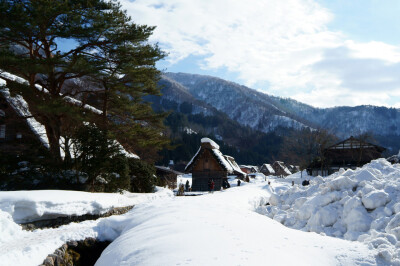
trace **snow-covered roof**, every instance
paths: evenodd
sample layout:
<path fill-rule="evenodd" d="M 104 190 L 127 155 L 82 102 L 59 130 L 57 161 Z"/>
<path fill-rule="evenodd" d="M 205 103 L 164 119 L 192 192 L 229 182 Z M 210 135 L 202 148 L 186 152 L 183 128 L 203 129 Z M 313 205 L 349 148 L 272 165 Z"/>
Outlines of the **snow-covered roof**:
<path fill-rule="evenodd" d="M 290 175 L 292 174 L 288 168 L 286 167 L 284 163 L 280 161 L 277 161 L 273 164 L 276 164 L 282 169 L 285 174 Z"/>
<path fill-rule="evenodd" d="M 271 165 L 266 163 L 264 164 L 263 164 L 262 168 L 265 168 L 269 173 L 274 174 L 275 174 L 275 172 Z"/>
<path fill-rule="evenodd" d="M 228 173 L 232 173 L 234 170 L 234 169 L 231 164 L 227 161 L 222 153 L 217 149 L 212 149 L 212 151 L 217 158 L 220 163 L 228 172 Z"/>
<path fill-rule="evenodd" d="M 94 113 L 98 114 L 102 114 L 102 111 L 92 106 L 87 104 L 83 104 L 82 101 L 76 99 L 69 96 L 64 96 L 63 98 L 65 101 L 77 106 L 79 106 Z M 27 83 L 29 82 L 24 79 L 10 73 L 3 71 L 0 70 L 0 80 L 4 81 L 9 80 L 20 83 L 21 84 L 29 84 Z M 35 85 L 35 88 L 44 93 L 48 94 L 49 92 L 41 86 L 39 85 Z M 4 84 L 1 85 L 5 85 L 5 82 Z"/>
<path fill-rule="evenodd" d="M 202 144 L 206 143 L 210 144 L 210 146 L 204 148 L 208 148 L 211 151 L 218 161 L 223 168 L 229 172 L 227 173 L 233 173 L 234 171 L 234 167 L 230 162 L 230 161 L 225 158 L 223 154 L 219 151 L 219 145 L 217 144 L 212 140 L 208 138 L 202 138 L 201 141 Z M 198 156 L 203 147 L 202 145 L 192 158 L 185 168 L 185 171 L 188 171 Z M 240 170 L 239 166 L 238 169 Z"/>
<path fill-rule="evenodd" d="M 22 117 L 26 117 L 26 121 L 33 133 L 37 136 L 40 141 L 46 148 L 50 147 L 48 138 L 47 137 L 45 127 L 34 118 L 30 112 L 27 102 L 23 98 L 22 96 L 18 95 L 11 97 L 9 90 L 6 88 L 0 91 L 0 92 L 7 102 L 15 111 L 18 115 Z M 0 77 L 0 85 L 4 85 L 7 83 L 2 79 Z"/>
<path fill-rule="evenodd" d="M 236 162 L 233 157 L 226 155 L 224 155 L 224 156 L 226 160 L 231 166 L 236 173 L 239 174 L 246 175 L 246 173 L 245 173 L 241 170 L 239 166 Z"/>
<path fill-rule="evenodd" d="M 352 136 L 351 137 L 343 141 L 337 143 L 327 148 L 327 150 L 333 150 L 350 149 L 371 148 L 375 148 L 381 151 L 384 151 L 385 149 L 386 148 L 377 145 L 366 142 L 362 140 L 357 139 Z"/>
<path fill-rule="evenodd" d="M 25 117 L 28 125 L 31 129 L 33 133 L 37 136 L 42 144 L 49 150 L 50 146 L 45 127 L 39 122 L 34 118 L 29 109 L 29 105 L 22 96 L 17 94 L 13 98 L 11 95 L 8 88 L 3 88 L 0 92 L 9 104 L 21 117 Z M 11 80 L 23 84 L 27 84 L 27 81 L 17 76 L 7 72 L 0 71 L 0 86 L 5 86 L 7 80 Z M 64 97 L 65 101 L 75 105 L 79 106 L 96 114 L 102 114 L 102 111 L 92 106 L 85 104 L 78 100 L 68 96 Z M 126 157 L 140 159 L 140 157 L 133 153 L 126 151 L 120 143 L 116 140 L 116 144 L 120 146 L 122 152 Z M 45 93 L 49 92 L 40 86 L 36 85 L 37 89 Z M 61 146 L 61 155 L 65 157 L 65 152 Z M 63 139 L 60 139 L 60 144 L 63 144 Z"/>
<path fill-rule="evenodd" d="M 202 138 L 201 141 L 201 143 L 208 143 L 213 147 L 211 148 L 218 149 L 220 148 L 218 144 L 217 144 L 212 140 L 209 138 Z"/>
<path fill-rule="evenodd" d="M 193 164 L 194 160 L 198 155 L 201 150 L 201 146 L 196 153 L 192 158 L 185 168 L 185 171 L 187 171 L 189 167 Z"/>

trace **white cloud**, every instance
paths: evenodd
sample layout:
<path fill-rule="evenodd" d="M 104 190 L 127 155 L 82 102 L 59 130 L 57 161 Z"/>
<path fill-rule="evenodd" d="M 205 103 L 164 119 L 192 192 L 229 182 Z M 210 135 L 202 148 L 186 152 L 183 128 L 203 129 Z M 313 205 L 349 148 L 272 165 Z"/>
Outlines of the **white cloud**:
<path fill-rule="evenodd" d="M 326 25 L 334 18 L 333 14 L 312 0 L 251 0 L 243 1 L 221 0 L 137 0 L 133 2 L 122 0 L 123 6 L 137 23 L 158 26 L 151 39 L 158 42 L 169 54 L 170 63 L 175 63 L 191 55 L 200 55 L 204 58 L 199 67 L 206 69 L 215 69 L 224 68 L 238 74 L 238 78 L 250 87 L 267 82 L 271 85 L 267 90 L 274 94 L 292 97 L 304 102 L 318 106 L 370 104 L 387 105 L 387 100 L 400 86 L 400 79 L 396 76 L 400 69 L 400 51 L 398 47 L 379 42 L 359 43 L 347 39 L 341 32 L 328 30 Z"/>

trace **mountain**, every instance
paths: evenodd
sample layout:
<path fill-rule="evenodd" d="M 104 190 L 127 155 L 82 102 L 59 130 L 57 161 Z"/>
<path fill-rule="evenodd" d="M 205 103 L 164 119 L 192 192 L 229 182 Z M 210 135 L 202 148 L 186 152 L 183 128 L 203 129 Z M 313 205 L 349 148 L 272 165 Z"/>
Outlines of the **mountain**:
<path fill-rule="evenodd" d="M 378 143 L 397 153 L 400 146 L 400 109 L 372 106 L 367 105 L 350 107 L 317 108 L 289 98 L 282 98 L 266 94 L 236 83 L 210 76 L 182 73 L 165 73 L 160 83 L 163 88 L 161 100 L 164 107 L 168 104 L 176 105 L 177 111 L 184 111 L 194 114 L 214 115 L 222 113 L 240 124 L 266 133 L 284 129 L 293 130 L 299 130 L 307 128 L 312 129 L 323 128 L 342 139 L 352 135 L 356 136 L 365 133 L 374 136 Z"/>
<path fill-rule="evenodd" d="M 232 119 L 242 124 L 264 132 L 270 132 L 281 126 L 288 128 L 302 129 L 309 126 L 305 120 L 297 116 L 292 113 L 288 113 L 277 107 L 273 98 L 265 94 L 238 84 L 209 76 L 180 73 L 166 73 L 166 77 L 174 80 L 184 86 L 195 98 L 204 102 L 212 106 L 218 110 L 225 113 Z"/>

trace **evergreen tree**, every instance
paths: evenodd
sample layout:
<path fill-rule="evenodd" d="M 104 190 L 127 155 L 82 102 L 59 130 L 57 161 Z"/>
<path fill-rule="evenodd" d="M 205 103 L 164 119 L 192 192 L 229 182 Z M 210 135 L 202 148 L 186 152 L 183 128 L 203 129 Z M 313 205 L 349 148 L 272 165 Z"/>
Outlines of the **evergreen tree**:
<path fill-rule="evenodd" d="M 141 160 L 130 158 L 129 161 L 129 168 L 131 179 L 131 191 L 136 192 L 145 193 L 154 192 L 155 186 L 157 182 L 157 179 L 155 175 L 156 171 L 154 166 Z"/>
<path fill-rule="evenodd" d="M 146 43 L 154 28 L 143 25 L 136 25 L 117 2 L 104 0 L 37 0 L 33 1 L 19 0 L 14 1 L 0 0 L 0 69 L 16 75 L 26 80 L 25 85 L 8 80 L 8 86 L 12 93 L 19 93 L 26 99 L 35 118 L 45 126 L 52 156 L 57 162 L 61 162 L 60 147 L 61 136 L 67 137 L 72 134 L 69 126 L 82 121 L 94 120 L 106 129 L 114 130 L 129 149 L 151 145 L 163 145 L 166 141 L 160 134 L 163 116 L 154 113 L 148 104 L 143 102 L 142 97 L 148 94 L 155 94 L 159 93 L 156 83 L 160 72 L 155 67 L 155 62 L 165 56 L 156 45 Z M 68 103 L 65 98 L 70 96 L 80 98 L 83 102 L 92 95 L 101 104 L 102 118 L 80 110 L 78 106 Z M 77 45 L 66 51 L 60 50 L 57 44 L 66 40 L 72 40 Z"/>
<path fill-rule="evenodd" d="M 80 128 L 74 137 L 73 144 L 75 156 L 74 162 L 77 175 L 77 183 L 79 183 L 79 177 L 82 173 L 86 173 L 87 179 L 86 183 L 88 191 L 108 191 L 112 192 L 121 189 L 129 189 L 129 168 L 127 159 L 121 151 L 120 145 L 113 139 L 108 132 L 99 129 L 94 125 L 87 125 Z"/>

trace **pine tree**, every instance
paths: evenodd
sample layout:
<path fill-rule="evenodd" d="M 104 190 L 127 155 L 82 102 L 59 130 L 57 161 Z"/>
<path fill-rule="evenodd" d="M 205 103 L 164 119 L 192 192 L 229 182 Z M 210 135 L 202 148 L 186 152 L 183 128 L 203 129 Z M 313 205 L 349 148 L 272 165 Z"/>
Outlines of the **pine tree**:
<path fill-rule="evenodd" d="M 116 1 L 100 0 L 42 0 L 28 1 L 20 0 L 12 1 L 0 0 L 0 69 L 16 75 L 26 80 L 27 84 L 21 84 L 8 80 L 8 86 L 12 93 L 19 93 L 26 99 L 35 118 L 45 126 L 52 156 L 57 162 L 61 162 L 60 147 L 61 136 L 67 137 L 72 135 L 70 125 L 79 124 L 83 121 L 94 120 L 107 129 L 113 130 L 129 148 L 142 147 L 148 145 L 163 145 L 166 141 L 160 133 L 163 127 L 161 122 L 163 115 L 155 114 L 147 103 L 143 103 L 142 96 L 149 94 L 158 94 L 157 80 L 160 73 L 155 67 L 155 62 L 165 56 L 156 45 L 151 45 L 147 41 L 154 28 L 143 25 L 136 25 Z M 87 98 L 94 97 L 97 103 L 101 103 L 102 119 L 75 105 L 69 103 L 64 99 L 71 96 L 77 98 L 85 102 Z M 72 40 L 77 44 L 68 51 L 61 51 L 57 44 L 66 40 Z"/>

